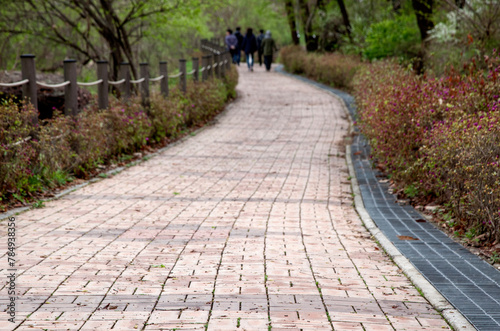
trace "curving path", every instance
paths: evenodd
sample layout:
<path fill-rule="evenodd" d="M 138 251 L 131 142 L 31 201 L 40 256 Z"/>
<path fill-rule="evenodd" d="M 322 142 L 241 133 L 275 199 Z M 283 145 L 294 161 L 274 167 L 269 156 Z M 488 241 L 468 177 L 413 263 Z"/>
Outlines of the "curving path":
<path fill-rule="evenodd" d="M 211 126 L 183 142 L 173 146 L 148 161 L 46 204 L 45 208 L 18 214 L 19 296 L 16 321 L 17 330 L 89 330 L 93 329 L 140 330 L 282 330 L 447 330 L 447 324 L 373 241 L 354 210 L 343 143 L 349 124 L 342 108 L 335 98 L 306 84 L 276 73 L 268 73 L 259 68 L 251 74 L 242 66 L 240 72 L 239 99 Z M 12 329 L 6 314 L 1 313 L 0 329 Z M 0 257 L 1 279 L 6 279 L 6 255 Z M 6 286 L 0 290 L 2 308 L 7 305 Z M 2 222 L 0 244 L 6 243 L 6 228 Z"/>

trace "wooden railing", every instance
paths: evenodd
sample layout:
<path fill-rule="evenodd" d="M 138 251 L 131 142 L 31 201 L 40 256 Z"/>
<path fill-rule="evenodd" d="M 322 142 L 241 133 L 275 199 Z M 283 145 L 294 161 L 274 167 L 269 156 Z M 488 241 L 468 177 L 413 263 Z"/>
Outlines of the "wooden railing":
<path fill-rule="evenodd" d="M 168 64 L 165 60 L 159 63 L 159 77 L 149 78 L 149 63 L 140 63 L 140 78 L 135 80 L 131 79 L 129 63 L 120 63 L 119 80 L 115 81 L 108 80 L 108 61 L 97 61 L 97 80 L 92 82 L 77 82 L 76 60 L 69 59 L 63 61 L 64 77 L 64 82 L 57 84 L 52 84 L 36 81 L 35 56 L 30 54 L 21 55 L 21 66 L 22 80 L 11 83 L 0 83 L 1 87 L 11 87 L 22 86 L 22 96 L 38 109 L 37 85 L 48 88 L 65 88 L 65 100 L 64 111 L 65 115 L 75 115 L 79 113 L 78 102 L 78 86 L 97 86 L 98 104 L 100 109 L 108 108 L 109 84 L 117 87 L 124 98 L 130 98 L 133 91 L 132 84 L 139 84 L 140 95 L 145 102 L 149 97 L 149 86 L 151 82 L 160 82 L 160 92 L 167 98 L 169 93 L 169 78 L 179 78 L 179 87 L 181 91 L 186 92 L 187 86 L 187 76 L 193 75 L 193 81 L 198 81 L 201 72 L 201 80 L 205 81 L 213 77 L 222 78 L 231 65 L 231 58 L 228 51 L 215 40 L 201 40 L 201 48 L 208 54 L 203 56 L 200 69 L 198 57 L 192 58 L 192 71 L 186 72 L 186 59 L 179 59 L 179 73 L 168 76 Z M 39 118 L 34 118 L 32 122 L 37 123 Z"/>

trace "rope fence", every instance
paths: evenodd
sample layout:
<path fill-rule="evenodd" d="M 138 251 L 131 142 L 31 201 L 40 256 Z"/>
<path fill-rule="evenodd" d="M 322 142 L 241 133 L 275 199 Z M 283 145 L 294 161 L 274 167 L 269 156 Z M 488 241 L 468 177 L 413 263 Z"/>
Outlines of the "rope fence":
<path fill-rule="evenodd" d="M 173 75 L 170 75 L 167 77 L 172 78 L 177 78 L 182 76 L 184 74 L 181 72 L 178 73 Z"/>
<path fill-rule="evenodd" d="M 148 79 L 152 82 L 160 81 L 166 76 L 162 75 L 161 76 L 154 78 L 153 78 Z"/>
<path fill-rule="evenodd" d="M 145 78 L 144 77 L 137 80 L 130 80 L 130 83 L 135 84 L 141 83 L 145 81 Z"/>
<path fill-rule="evenodd" d="M 20 81 L 11 83 L 0 83 L 0 86 L 3 87 L 15 87 L 23 85 L 28 83 L 29 81 L 29 79 L 25 79 Z"/>
<path fill-rule="evenodd" d="M 160 62 L 160 76 L 149 79 L 149 67 L 147 63 L 140 63 L 140 79 L 131 80 L 130 63 L 121 63 L 119 73 L 120 79 L 115 81 L 108 79 L 108 61 L 97 61 L 97 80 L 92 82 L 77 82 L 76 60 L 64 60 L 64 82 L 55 84 L 36 81 L 35 56 L 30 54 L 21 55 L 22 80 L 10 83 L 0 83 L 0 87 L 15 87 L 22 86 L 22 96 L 38 110 L 38 94 L 37 87 L 55 89 L 64 87 L 64 114 L 69 115 L 77 115 L 79 111 L 78 106 L 78 86 L 88 87 L 97 85 L 98 103 L 100 109 L 108 109 L 109 85 L 120 86 L 115 88 L 119 90 L 122 97 L 129 98 L 132 94 L 131 84 L 140 84 L 140 93 L 144 101 L 149 98 L 149 82 L 160 82 L 160 91 L 167 98 L 169 93 L 169 79 L 179 78 L 178 84 L 181 91 L 186 92 L 187 86 L 187 76 L 192 76 L 194 81 L 199 81 L 200 76 L 203 82 L 213 77 L 222 78 L 230 68 L 230 54 L 221 44 L 220 39 L 201 40 L 201 48 L 205 53 L 201 59 L 201 68 L 199 64 L 200 58 L 192 57 L 192 70 L 187 72 L 185 59 L 179 59 L 179 72 L 168 76 L 167 61 Z M 32 137 L 28 137 L 10 145 L 16 146 L 27 141 Z M 38 123 L 38 117 L 32 119 L 33 123 Z"/>
<path fill-rule="evenodd" d="M 41 82 L 36 82 L 36 84 L 42 87 L 49 88 L 59 88 L 64 87 L 70 84 L 70 81 L 65 81 L 65 82 L 57 84 L 48 84 Z"/>
<path fill-rule="evenodd" d="M 114 81 L 108 81 L 108 84 L 113 85 L 119 85 L 125 83 L 126 80 L 124 79 L 120 79 L 122 80 Z"/>
<path fill-rule="evenodd" d="M 103 79 L 99 79 L 99 80 L 92 82 L 78 82 L 76 83 L 80 86 L 92 86 L 100 84 L 103 82 Z"/>

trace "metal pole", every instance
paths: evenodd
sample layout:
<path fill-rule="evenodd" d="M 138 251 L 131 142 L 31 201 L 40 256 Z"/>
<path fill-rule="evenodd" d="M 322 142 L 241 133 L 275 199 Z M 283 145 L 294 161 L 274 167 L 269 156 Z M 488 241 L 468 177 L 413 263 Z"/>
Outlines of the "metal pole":
<path fill-rule="evenodd" d="M 65 115 L 69 115 L 76 116 L 79 110 L 78 107 L 78 92 L 77 79 L 76 60 L 72 59 L 68 59 L 63 61 L 64 71 L 64 81 L 68 81 L 71 83 L 65 86 Z"/>
<path fill-rule="evenodd" d="M 161 61 L 159 65 L 159 72 L 160 76 L 163 75 L 164 77 L 160 82 L 161 93 L 164 97 L 168 97 L 169 92 L 168 81 L 168 65 L 166 61 Z"/>
<path fill-rule="evenodd" d="M 130 66 L 128 62 L 123 62 L 121 63 L 120 64 L 120 79 L 125 79 L 125 81 L 122 86 L 122 92 L 125 100 L 129 99 L 131 96 L 130 70 Z"/>
<path fill-rule="evenodd" d="M 38 111 L 37 92 L 36 77 L 35 60 L 35 56 L 31 54 L 22 54 L 21 57 L 22 75 L 22 79 L 29 79 L 29 83 L 22 85 L 22 94 L 25 99 L 32 104 L 35 110 Z M 38 124 L 38 115 L 32 117 L 32 124 Z"/>
<path fill-rule="evenodd" d="M 108 109 L 108 61 L 104 60 L 100 60 L 102 61 L 97 61 L 97 78 L 103 80 L 98 86 L 98 103 L 99 109 Z"/>
<path fill-rule="evenodd" d="M 184 59 L 180 59 L 179 62 L 179 70 L 182 74 L 179 78 L 179 86 L 180 90 L 184 93 L 186 93 L 187 89 L 186 72 L 186 60 Z"/>
<path fill-rule="evenodd" d="M 149 104 L 149 98 L 150 94 L 149 93 L 149 68 L 148 63 L 140 63 L 140 74 L 141 78 L 144 78 L 144 82 L 140 83 L 141 90 L 141 94 L 143 105 L 148 106 Z"/>
<path fill-rule="evenodd" d="M 199 82 L 199 58 L 197 57 L 193 57 L 192 60 L 192 66 L 194 71 L 193 76 L 193 80 L 197 82 L 198 80 Z"/>

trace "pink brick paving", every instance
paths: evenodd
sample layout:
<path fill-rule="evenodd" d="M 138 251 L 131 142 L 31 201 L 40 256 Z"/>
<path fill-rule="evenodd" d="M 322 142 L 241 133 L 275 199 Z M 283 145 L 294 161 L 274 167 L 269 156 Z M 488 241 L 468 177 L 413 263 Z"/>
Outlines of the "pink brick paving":
<path fill-rule="evenodd" d="M 448 330 L 447 324 L 373 241 L 353 209 L 350 185 L 342 143 L 349 124 L 339 102 L 328 94 L 290 78 L 258 69 L 251 74 L 242 68 L 240 72 L 239 99 L 214 125 L 146 162 L 48 203 L 46 207 L 18 215 L 18 296 L 17 330 L 142 330 L 267 330 L 271 326 L 273 330 Z M 13 329 L 3 312 L 0 329 Z M 6 279 L 6 255 L 1 258 L 2 281 Z M 6 243 L 6 226 L 1 226 L 0 246 Z M 0 303 L 5 307 L 7 300 L 4 286 Z"/>

